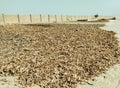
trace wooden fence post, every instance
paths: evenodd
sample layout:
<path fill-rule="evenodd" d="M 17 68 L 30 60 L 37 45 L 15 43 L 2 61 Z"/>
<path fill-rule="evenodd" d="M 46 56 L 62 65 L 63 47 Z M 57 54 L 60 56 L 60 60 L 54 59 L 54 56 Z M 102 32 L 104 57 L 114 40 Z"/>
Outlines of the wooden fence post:
<path fill-rule="evenodd" d="M 69 18 L 67 14 L 66 19 L 66 21 L 69 21 Z"/>
<path fill-rule="evenodd" d="M 40 13 L 40 22 L 42 22 L 42 15 Z"/>
<path fill-rule="evenodd" d="M 61 14 L 61 22 L 63 22 L 63 16 Z"/>
<path fill-rule="evenodd" d="M 30 13 L 30 23 L 32 23 L 32 15 Z"/>
<path fill-rule="evenodd" d="M 4 26 L 5 24 L 5 17 L 3 13 L 2 15 L 3 20 Z"/>
<path fill-rule="evenodd" d="M 75 22 L 76 20 L 76 16 L 74 16 L 75 18 Z"/>
<path fill-rule="evenodd" d="M 50 22 L 50 15 L 48 15 L 48 22 Z"/>
<path fill-rule="evenodd" d="M 20 18 L 18 13 L 17 18 L 18 18 L 18 22 L 20 25 Z"/>
<path fill-rule="evenodd" d="M 57 16 L 55 14 L 55 20 L 57 23 Z"/>

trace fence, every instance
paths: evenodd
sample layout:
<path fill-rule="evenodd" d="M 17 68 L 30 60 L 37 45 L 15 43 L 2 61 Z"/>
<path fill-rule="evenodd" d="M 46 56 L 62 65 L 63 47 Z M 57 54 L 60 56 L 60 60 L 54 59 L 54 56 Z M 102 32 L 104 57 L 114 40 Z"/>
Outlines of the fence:
<path fill-rule="evenodd" d="M 33 14 L 26 15 L 22 15 L 16 14 L 18 15 L 12 15 L 0 14 L 0 24 L 4 25 L 5 24 L 29 24 L 34 23 L 32 24 L 43 23 L 61 23 L 75 21 L 85 19 L 91 20 L 92 19 L 93 21 L 94 17 L 95 16 L 70 16 L 56 15 L 40 15 L 42 14 L 38 15 L 31 15 Z M 107 17 L 105 18 L 109 18 L 111 17 Z M 102 16 L 101 17 L 102 19 Z"/>

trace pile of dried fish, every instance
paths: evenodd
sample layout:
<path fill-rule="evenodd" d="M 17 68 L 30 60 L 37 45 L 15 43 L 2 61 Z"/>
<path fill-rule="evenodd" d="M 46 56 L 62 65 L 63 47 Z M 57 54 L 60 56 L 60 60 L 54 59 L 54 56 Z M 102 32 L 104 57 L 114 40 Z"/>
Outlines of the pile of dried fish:
<path fill-rule="evenodd" d="M 42 25 L 16 25 L 0 26 L 0 75 L 3 76 L 18 76 L 18 80 L 20 84 L 24 86 L 36 84 L 42 87 L 43 88 L 75 88 L 77 84 L 85 81 L 106 71 L 109 67 L 119 63 L 120 49 L 118 46 L 118 42 L 115 36 L 114 37 L 115 33 L 111 31 L 102 30 L 98 27 L 100 27 L 104 25 L 96 24 L 55 24 L 53 25 L 46 24 Z"/>

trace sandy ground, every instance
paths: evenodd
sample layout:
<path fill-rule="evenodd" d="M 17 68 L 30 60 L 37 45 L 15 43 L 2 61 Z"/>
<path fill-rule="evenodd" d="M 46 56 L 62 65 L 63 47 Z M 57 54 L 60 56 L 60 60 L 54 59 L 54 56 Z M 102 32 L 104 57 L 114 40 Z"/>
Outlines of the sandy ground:
<path fill-rule="evenodd" d="M 120 88 L 120 64 L 116 65 L 112 67 L 109 69 L 108 70 L 105 74 L 102 74 L 98 77 L 93 78 L 95 79 L 95 81 L 89 80 L 89 82 L 82 85 L 78 85 L 78 87 L 76 88 Z M 108 23 L 106 23 L 106 26 L 102 27 L 102 29 L 110 31 L 113 31 L 117 33 L 116 36 L 120 42 L 120 19 L 115 20 L 117 21 L 111 21 Z"/>
<path fill-rule="evenodd" d="M 117 65 L 113 66 L 115 67 L 112 67 L 109 69 L 108 70 L 105 74 L 101 74 L 99 77 L 95 77 L 94 80 L 95 81 L 89 80 L 88 83 L 84 83 L 80 85 L 77 86 L 77 88 L 120 88 L 120 74 L 119 76 L 120 70 L 120 64 Z M 21 88 L 23 87 L 15 82 L 15 77 L 0 77 L 0 88 Z M 118 20 L 115 21 L 111 21 L 108 23 L 106 23 L 106 26 L 101 29 L 104 29 L 110 31 L 112 30 L 113 31 L 117 33 L 116 36 L 116 38 L 117 36 L 120 42 L 120 29 L 119 31 L 120 27 L 120 21 Z M 36 85 L 32 85 L 34 86 L 30 88 L 40 88 L 40 87 Z M 29 88 L 28 86 L 27 88 Z"/>

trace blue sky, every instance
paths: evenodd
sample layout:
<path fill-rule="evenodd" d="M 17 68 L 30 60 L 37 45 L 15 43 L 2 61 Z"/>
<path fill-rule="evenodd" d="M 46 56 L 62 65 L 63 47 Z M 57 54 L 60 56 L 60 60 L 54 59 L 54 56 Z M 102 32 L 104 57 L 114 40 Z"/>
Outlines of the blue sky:
<path fill-rule="evenodd" d="M 103 15 L 116 16 L 120 16 L 120 0 L 0 0 L 0 15 L 1 13 L 10 14 L 31 14 L 29 13 L 34 14 L 55 14 L 72 15 L 92 15 L 96 14 Z"/>

